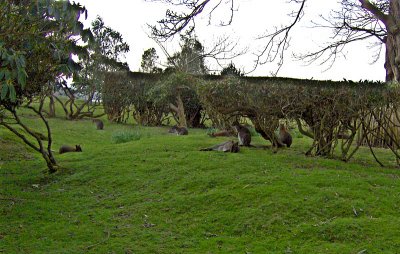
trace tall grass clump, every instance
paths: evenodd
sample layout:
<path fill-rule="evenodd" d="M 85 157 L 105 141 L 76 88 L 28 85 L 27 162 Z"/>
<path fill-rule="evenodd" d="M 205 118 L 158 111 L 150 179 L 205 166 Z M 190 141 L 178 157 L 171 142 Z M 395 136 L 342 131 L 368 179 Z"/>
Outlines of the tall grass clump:
<path fill-rule="evenodd" d="M 112 138 L 112 143 L 116 144 L 125 143 L 132 141 L 136 141 L 141 139 L 142 135 L 139 130 L 134 130 L 136 131 L 118 131 L 112 134 L 111 140 Z"/>

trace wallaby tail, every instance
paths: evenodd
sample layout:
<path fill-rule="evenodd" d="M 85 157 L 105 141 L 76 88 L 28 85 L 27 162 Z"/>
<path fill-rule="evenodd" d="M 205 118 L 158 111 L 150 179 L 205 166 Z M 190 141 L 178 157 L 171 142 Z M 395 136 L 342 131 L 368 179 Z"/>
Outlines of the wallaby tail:
<path fill-rule="evenodd" d="M 211 151 L 214 149 L 210 148 L 204 148 L 202 149 L 198 150 L 200 151 Z"/>

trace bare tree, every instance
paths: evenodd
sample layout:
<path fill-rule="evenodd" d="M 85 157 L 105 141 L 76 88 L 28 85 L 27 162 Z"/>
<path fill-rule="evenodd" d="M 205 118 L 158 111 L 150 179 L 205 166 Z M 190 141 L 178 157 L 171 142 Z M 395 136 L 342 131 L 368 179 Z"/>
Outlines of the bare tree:
<path fill-rule="evenodd" d="M 365 40 L 374 39 L 373 45 L 378 47 L 374 57 L 379 57 L 380 47 L 384 45 L 386 50 L 385 59 L 386 81 L 400 81 L 400 2 L 396 0 L 341 0 L 341 9 L 332 11 L 328 17 L 322 17 L 323 23 L 316 26 L 333 29 L 333 40 L 314 52 L 310 52 L 299 57 L 311 62 L 318 60 L 331 66 L 349 43 Z M 230 14 L 227 22 L 220 21 L 220 25 L 231 25 L 236 9 L 236 4 L 234 0 L 223 1 L 219 0 L 148 0 L 163 2 L 176 8 L 184 6 L 187 10 L 179 13 L 173 10 L 167 10 L 165 18 L 159 21 L 157 25 L 151 26 L 153 35 L 159 38 L 169 38 L 184 30 L 194 30 L 196 17 L 207 14 L 210 24 L 214 17 L 213 14 L 219 9 L 224 8 Z M 305 12 L 307 0 L 288 0 L 295 5 L 296 9 L 289 14 L 292 19 L 289 23 L 276 28 L 273 32 L 268 32 L 257 38 L 265 41 L 264 45 L 257 54 L 254 69 L 260 64 L 270 62 L 277 62 L 278 66 L 275 75 L 283 64 L 285 53 L 289 46 L 291 32 L 296 25 L 300 23 Z"/>
<path fill-rule="evenodd" d="M 214 40 L 210 46 L 204 46 L 194 32 L 192 30 L 180 35 L 180 46 L 181 50 L 185 48 L 185 44 L 189 44 L 193 48 L 199 47 L 196 53 L 193 52 L 185 57 L 187 61 L 182 67 L 182 63 L 179 63 L 173 60 L 179 55 L 178 58 L 183 57 L 182 52 L 171 53 L 164 45 L 163 37 L 159 37 L 154 35 L 150 36 L 159 46 L 168 60 L 167 65 L 160 64 L 167 68 L 172 66 L 176 69 L 189 73 L 192 71 L 187 71 L 187 65 L 193 65 L 197 62 L 212 62 L 221 68 L 224 67 L 224 61 L 231 60 L 247 53 L 248 48 L 239 48 L 239 42 L 233 40 L 228 36 L 224 35 L 220 36 Z M 207 65 L 207 72 L 218 71 Z"/>
<path fill-rule="evenodd" d="M 376 62 L 380 57 L 382 49 L 385 44 L 387 37 L 387 30 L 384 24 L 371 12 L 360 3 L 363 1 L 345 0 L 341 0 L 341 10 L 332 10 L 327 18 L 321 15 L 322 23 L 314 23 L 314 28 L 327 28 L 331 29 L 333 33 L 330 41 L 316 50 L 305 54 L 297 55 L 296 57 L 310 63 L 317 61 L 321 64 L 327 64 L 329 69 L 334 64 L 336 60 L 343 52 L 348 44 L 364 40 L 369 40 L 371 43 L 371 48 L 374 49 L 373 62 Z M 389 13 L 389 2 L 386 0 L 377 0 L 375 6 L 383 13 Z M 387 77 L 387 80 L 392 80 L 392 78 Z"/>

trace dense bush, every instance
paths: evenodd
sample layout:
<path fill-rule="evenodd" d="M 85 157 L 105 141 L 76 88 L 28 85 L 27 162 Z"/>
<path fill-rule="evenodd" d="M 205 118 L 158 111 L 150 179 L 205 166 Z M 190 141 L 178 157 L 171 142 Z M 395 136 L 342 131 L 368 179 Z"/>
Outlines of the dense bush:
<path fill-rule="evenodd" d="M 157 74 L 135 73 L 121 72 L 116 72 L 112 73 L 106 73 L 103 92 L 104 107 L 109 119 L 118 122 L 124 122 L 128 118 L 131 111 L 133 117 L 139 124 L 149 126 L 155 126 L 160 125 L 169 111 L 164 107 L 159 107 L 149 98 L 148 93 L 155 84 L 161 77 L 161 75 Z"/>
<path fill-rule="evenodd" d="M 202 124 L 201 119 L 201 112 L 202 108 L 196 91 L 196 86 L 199 82 L 197 78 L 192 75 L 180 72 L 174 72 L 165 76 L 157 82 L 155 86 L 150 89 L 148 98 L 152 100 L 159 109 L 164 107 L 167 111 L 169 110 L 177 122 L 182 126 L 195 127 L 201 127 Z"/>
<path fill-rule="evenodd" d="M 380 140 L 393 151 L 398 159 L 399 137 L 398 133 L 399 121 L 399 94 L 400 90 L 398 86 L 369 82 L 351 82 L 345 81 L 339 82 L 291 79 L 285 78 L 230 78 L 203 81 L 198 90 L 202 103 L 211 117 L 218 119 L 222 122 L 229 122 L 232 118 L 246 117 L 251 120 L 256 130 L 261 136 L 270 141 L 275 146 L 279 145 L 275 132 L 281 119 L 287 119 L 296 121 L 300 132 L 314 140 L 313 145 L 306 153 L 316 155 L 333 155 L 335 148 L 340 144 L 341 155 L 343 160 L 350 159 L 359 146 L 364 143 L 373 148 L 373 140 Z"/>
<path fill-rule="evenodd" d="M 300 134 L 314 139 L 312 146 L 308 149 L 307 154 L 312 155 L 332 156 L 337 146 L 341 152 L 341 159 L 348 161 L 362 144 L 370 147 L 373 154 L 373 147 L 379 146 L 389 148 L 399 159 L 398 149 L 400 141 L 399 129 L 400 125 L 399 104 L 400 89 L 398 85 L 374 82 L 328 81 L 306 80 L 283 78 L 216 76 L 193 76 L 183 73 L 161 74 L 134 74 L 108 74 L 107 82 L 110 89 L 105 97 L 105 104 L 109 103 L 106 98 L 114 101 L 107 106 L 109 115 L 117 115 L 133 106 L 134 116 L 143 125 L 161 124 L 161 119 L 170 113 L 176 117 L 177 122 L 185 124 L 179 114 L 185 113 L 185 121 L 192 119 L 195 114 L 206 112 L 214 128 L 229 128 L 233 121 L 240 119 L 249 119 L 252 123 L 256 132 L 269 141 L 276 147 L 280 146 L 276 131 L 279 125 L 284 119 L 297 124 Z M 188 126 L 195 126 L 192 122 Z"/>
<path fill-rule="evenodd" d="M 201 112 L 202 108 L 195 90 L 195 87 L 198 82 L 196 78 L 191 75 L 180 73 L 153 74 L 126 72 L 106 73 L 103 92 L 104 104 L 106 112 L 110 120 L 121 122 L 125 121 L 131 111 L 134 118 L 139 124 L 147 126 L 158 126 L 171 114 L 179 123 L 179 111 L 183 109 L 184 119 L 190 127 L 199 127 L 203 125 Z"/>

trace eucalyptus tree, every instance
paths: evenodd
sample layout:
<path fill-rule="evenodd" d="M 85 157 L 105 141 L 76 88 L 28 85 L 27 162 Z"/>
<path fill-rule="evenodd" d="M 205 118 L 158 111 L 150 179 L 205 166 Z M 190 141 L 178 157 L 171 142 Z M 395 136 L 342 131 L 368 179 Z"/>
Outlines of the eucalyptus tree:
<path fill-rule="evenodd" d="M 82 56 L 80 62 L 82 69 L 75 73 L 72 85 L 68 86 L 63 83 L 63 89 L 70 99 L 65 102 L 59 101 L 63 106 L 64 110 L 67 114 L 67 118 L 72 119 L 86 117 L 95 117 L 94 112 L 95 107 L 102 101 L 102 94 L 104 78 L 104 73 L 112 71 L 129 70 L 127 63 L 124 61 L 125 55 L 130 49 L 129 45 L 124 41 L 122 35 L 117 31 L 106 25 L 101 17 L 99 15 L 91 24 L 91 28 L 93 35 L 93 40 L 89 41 L 87 46 L 89 54 Z M 76 95 L 85 98 L 84 102 L 79 104 L 75 102 Z M 92 101 L 99 102 L 93 104 Z"/>
<path fill-rule="evenodd" d="M 157 62 L 159 59 L 159 57 L 157 53 L 155 48 L 150 48 L 146 50 L 145 50 L 142 55 L 141 67 L 141 71 L 145 72 L 146 73 L 161 73 L 162 71 L 162 69 L 158 67 L 157 66 Z"/>
<path fill-rule="evenodd" d="M 180 51 L 175 53 L 171 56 L 168 57 L 168 63 L 167 63 L 169 67 L 178 71 L 190 74 L 198 75 L 202 75 L 208 72 L 207 68 L 205 64 L 205 51 L 204 47 L 198 39 L 197 37 L 189 33 L 185 35 L 181 35 L 180 44 Z"/>
<path fill-rule="evenodd" d="M 1 57 L 0 72 L 0 125 L 12 132 L 26 144 L 34 150 L 40 153 L 46 162 L 49 172 L 55 172 L 58 167 L 52 151 L 52 138 L 50 125 L 42 113 L 43 101 L 36 107 L 26 102 L 37 96 L 47 94 L 51 84 L 58 78 L 70 74 L 78 67 L 72 58 L 72 54 L 85 54 L 85 49 L 77 45 L 77 37 L 87 41 L 91 36 L 90 31 L 83 29 L 83 25 L 78 20 L 81 14 L 87 14 L 85 8 L 80 5 L 66 1 L 48 1 L 44 0 L 28 1 L 0 1 L 0 22 L 1 26 L 0 37 L 0 53 Z M 44 125 L 46 130 L 45 134 L 36 130 L 21 118 L 19 110 L 23 107 L 30 110 L 37 115 Z"/>

